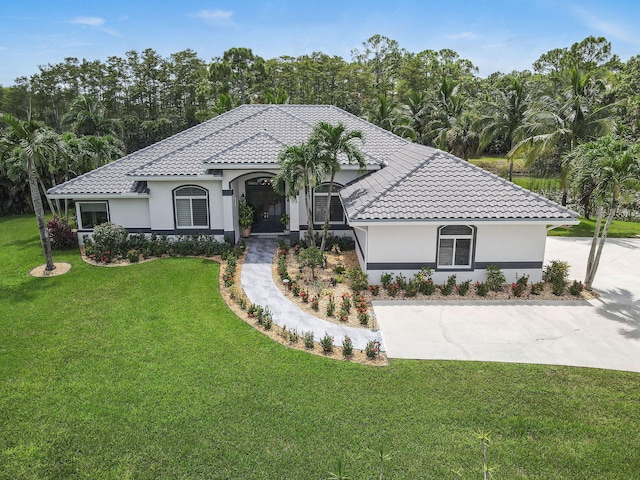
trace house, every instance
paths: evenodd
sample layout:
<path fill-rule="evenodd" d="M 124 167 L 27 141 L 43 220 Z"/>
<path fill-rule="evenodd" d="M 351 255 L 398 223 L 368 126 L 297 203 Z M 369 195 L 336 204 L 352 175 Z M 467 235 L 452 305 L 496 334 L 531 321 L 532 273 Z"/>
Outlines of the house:
<path fill-rule="evenodd" d="M 238 203 L 245 198 L 256 210 L 253 234 L 284 232 L 281 216 L 287 213 L 290 238 L 298 239 L 310 220 L 321 229 L 324 207 L 331 208 L 331 230 L 355 236 L 360 265 L 376 283 L 384 271 L 409 275 L 424 266 L 434 269 L 434 280 L 440 282 L 455 273 L 459 280 L 484 280 L 486 265 L 498 265 L 511 282 L 517 275 L 528 274 L 533 282 L 541 279 L 547 227 L 577 223 L 576 213 L 440 150 L 411 143 L 336 107 L 319 105 L 245 105 L 48 190 L 49 198 L 74 199 L 77 211 L 79 236 L 90 235 L 94 226 L 108 220 L 126 227 L 130 233 L 155 233 L 161 235 L 207 234 L 235 242 L 239 240 Z M 307 219 L 304 196 L 288 199 L 276 194 L 270 183 L 278 170 L 277 157 L 284 147 L 306 141 L 317 122 L 344 123 L 347 129 L 363 131 L 364 143 L 359 145 L 365 156 L 368 172 L 359 174 L 358 167 L 344 161 L 331 193 L 326 184 L 314 191 L 313 219 Z"/>

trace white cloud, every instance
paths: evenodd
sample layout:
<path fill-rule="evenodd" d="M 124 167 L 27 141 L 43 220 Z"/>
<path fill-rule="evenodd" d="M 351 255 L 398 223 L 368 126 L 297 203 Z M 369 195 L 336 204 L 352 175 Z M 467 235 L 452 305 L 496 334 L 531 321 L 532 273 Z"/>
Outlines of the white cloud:
<path fill-rule="evenodd" d="M 232 19 L 235 12 L 216 9 L 217 10 L 201 10 L 194 14 L 189 14 L 190 17 L 202 19 L 207 23 L 213 26 L 226 27 L 236 26 Z"/>
<path fill-rule="evenodd" d="M 479 38 L 479 36 L 473 32 L 467 31 L 469 32 L 462 32 L 458 34 L 449 35 L 448 38 L 453 39 L 467 39 L 474 40 Z"/>
<path fill-rule="evenodd" d="M 98 17 L 92 17 L 78 16 L 69 21 L 69 23 L 87 26 L 90 27 L 97 28 L 98 30 L 113 36 L 120 37 L 118 36 L 122 36 L 115 30 L 104 26 L 105 24 L 105 19 Z"/>
<path fill-rule="evenodd" d="M 69 23 L 79 24 L 84 25 L 96 27 L 103 25 L 106 21 L 104 19 L 97 17 L 89 17 L 79 16 L 69 21 Z"/>
<path fill-rule="evenodd" d="M 3 50 L 8 50 L 8 47 L 0 45 L 0 51 Z"/>

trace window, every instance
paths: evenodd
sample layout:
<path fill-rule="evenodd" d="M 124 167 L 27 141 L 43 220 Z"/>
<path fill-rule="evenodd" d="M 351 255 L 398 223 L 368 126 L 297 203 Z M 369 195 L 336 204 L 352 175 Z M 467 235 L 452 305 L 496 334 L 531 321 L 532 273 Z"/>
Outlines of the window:
<path fill-rule="evenodd" d="M 178 228 L 209 227 L 208 198 L 207 191 L 199 187 L 191 186 L 189 187 L 183 187 L 179 188 L 174 191 L 174 199 L 176 226 Z"/>
<path fill-rule="evenodd" d="M 471 267 L 474 230 L 471 227 L 462 225 L 453 225 L 440 227 L 439 232 L 438 258 L 437 263 L 437 267 L 445 267 L 456 268 Z"/>
<path fill-rule="evenodd" d="M 79 229 L 92 229 L 96 226 L 109 221 L 107 202 L 78 202 L 79 218 Z"/>
<path fill-rule="evenodd" d="M 330 207 L 330 223 L 344 223 L 345 221 L 343 208 L 338 195 L 338 190 L 343 187 L 334 183 L 332 192 L 329 196 L 329 184 L 324 184 L 314 190 L 314 223 L 320 224 L 325 222 L 326 216 L 326 209 Z"/>

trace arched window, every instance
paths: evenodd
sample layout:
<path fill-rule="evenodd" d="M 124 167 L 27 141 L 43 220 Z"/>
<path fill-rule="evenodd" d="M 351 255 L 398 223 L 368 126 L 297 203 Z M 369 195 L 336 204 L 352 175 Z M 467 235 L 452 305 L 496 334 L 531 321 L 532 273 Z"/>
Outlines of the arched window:
<path fill-rule="evenodd" d="M 468 226 L 462 225 L 450 225 L 439 228 L 438 252 L 437 265 L 439 267 L 460 268 L 471 267 L 474 233 L 474 229 Z"/>
<path fill-rule="evenodd" d="M 314 223 L 319 224 L 324 222 L 326 218 L 326 209 L 330 208 L 330 223 L 339 224 L 344 224 L 345 220 L 343 208 L 338 195 L 338 192 L 343 186 L 334 183 L 331 194 L 329 196 L 329 184 L 324 184 L 314 189 Z"/>
<path fill-rule="evenodd" d="M 208 228 L 209 224 L 208 193 L 206 189 L 194 186 L 185 186 L 174 190 L 174 204 L 176 228 L 190 228 L 203 227 Z"/>

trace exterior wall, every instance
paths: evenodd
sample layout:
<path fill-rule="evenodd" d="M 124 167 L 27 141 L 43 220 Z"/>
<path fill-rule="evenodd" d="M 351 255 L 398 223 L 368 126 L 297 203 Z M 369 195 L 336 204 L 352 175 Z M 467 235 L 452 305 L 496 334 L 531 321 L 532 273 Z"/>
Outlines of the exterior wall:
<path fill-rule="evenodd" d="M 214 234 L 217 238 L 223 238 L 224 232 L 224 222 L 222 188 L 221 180 L 206 181 L 202 180 L 197 181 L 186 178 L 182 181 L 148 182 L 149 194 L 149 204 L 150 228 L 152 232 L 177 235 L 196 233 Z M 192 185 L 204 188 L 208 191 L 209 209 L 209 229 L 198 229 L 194 231 L 187 229 L 176 229 L 174 215 L 173 192 L 177 187 Z"/>
<path fill-rule="evenodd" d="M 504 223 L 487 225 L 480 224 L 474 225 L 476 229 L 473 269 L 436 269 L 436 261 L 439 225 L 407 225 L 403 226 L 383 225 L 370 225 L 367 229 L 367 235 L 360 234 L 358 229 L 354 229 L 361 245 L 363 238 L 367 245 L 362 247 L 366 256 L 366 270 L 369 275 L 370 283 L 379 283 L 381 275 L 385 272 L 404 275 L 410 277 L 422 267 L 429 267 L 433 269 L 433 278 L 436 283 L 444 283 L 449 276 L 455 274 L 458 282 L 466 280 L 477 281 L 486 281 L 485 269 L 487 265 L 496 265 L 501 268 L 508 283 L 514 282 L 519 275 L 530 275 L 530 282 L 541 281 L 546 239 L 546 226 L 542 224 L 533 224 L 529 225 Z"/>
<path fill-rule="evenodd" d="M 151 228 L 151 224 L 149 210 L 149 203 L 148 198 L 144 197 L 140 199 L 109 199 L 108 205 L 110 216 L 110 221 L 123 226 L 129 229 L 147 229 Z"/>

